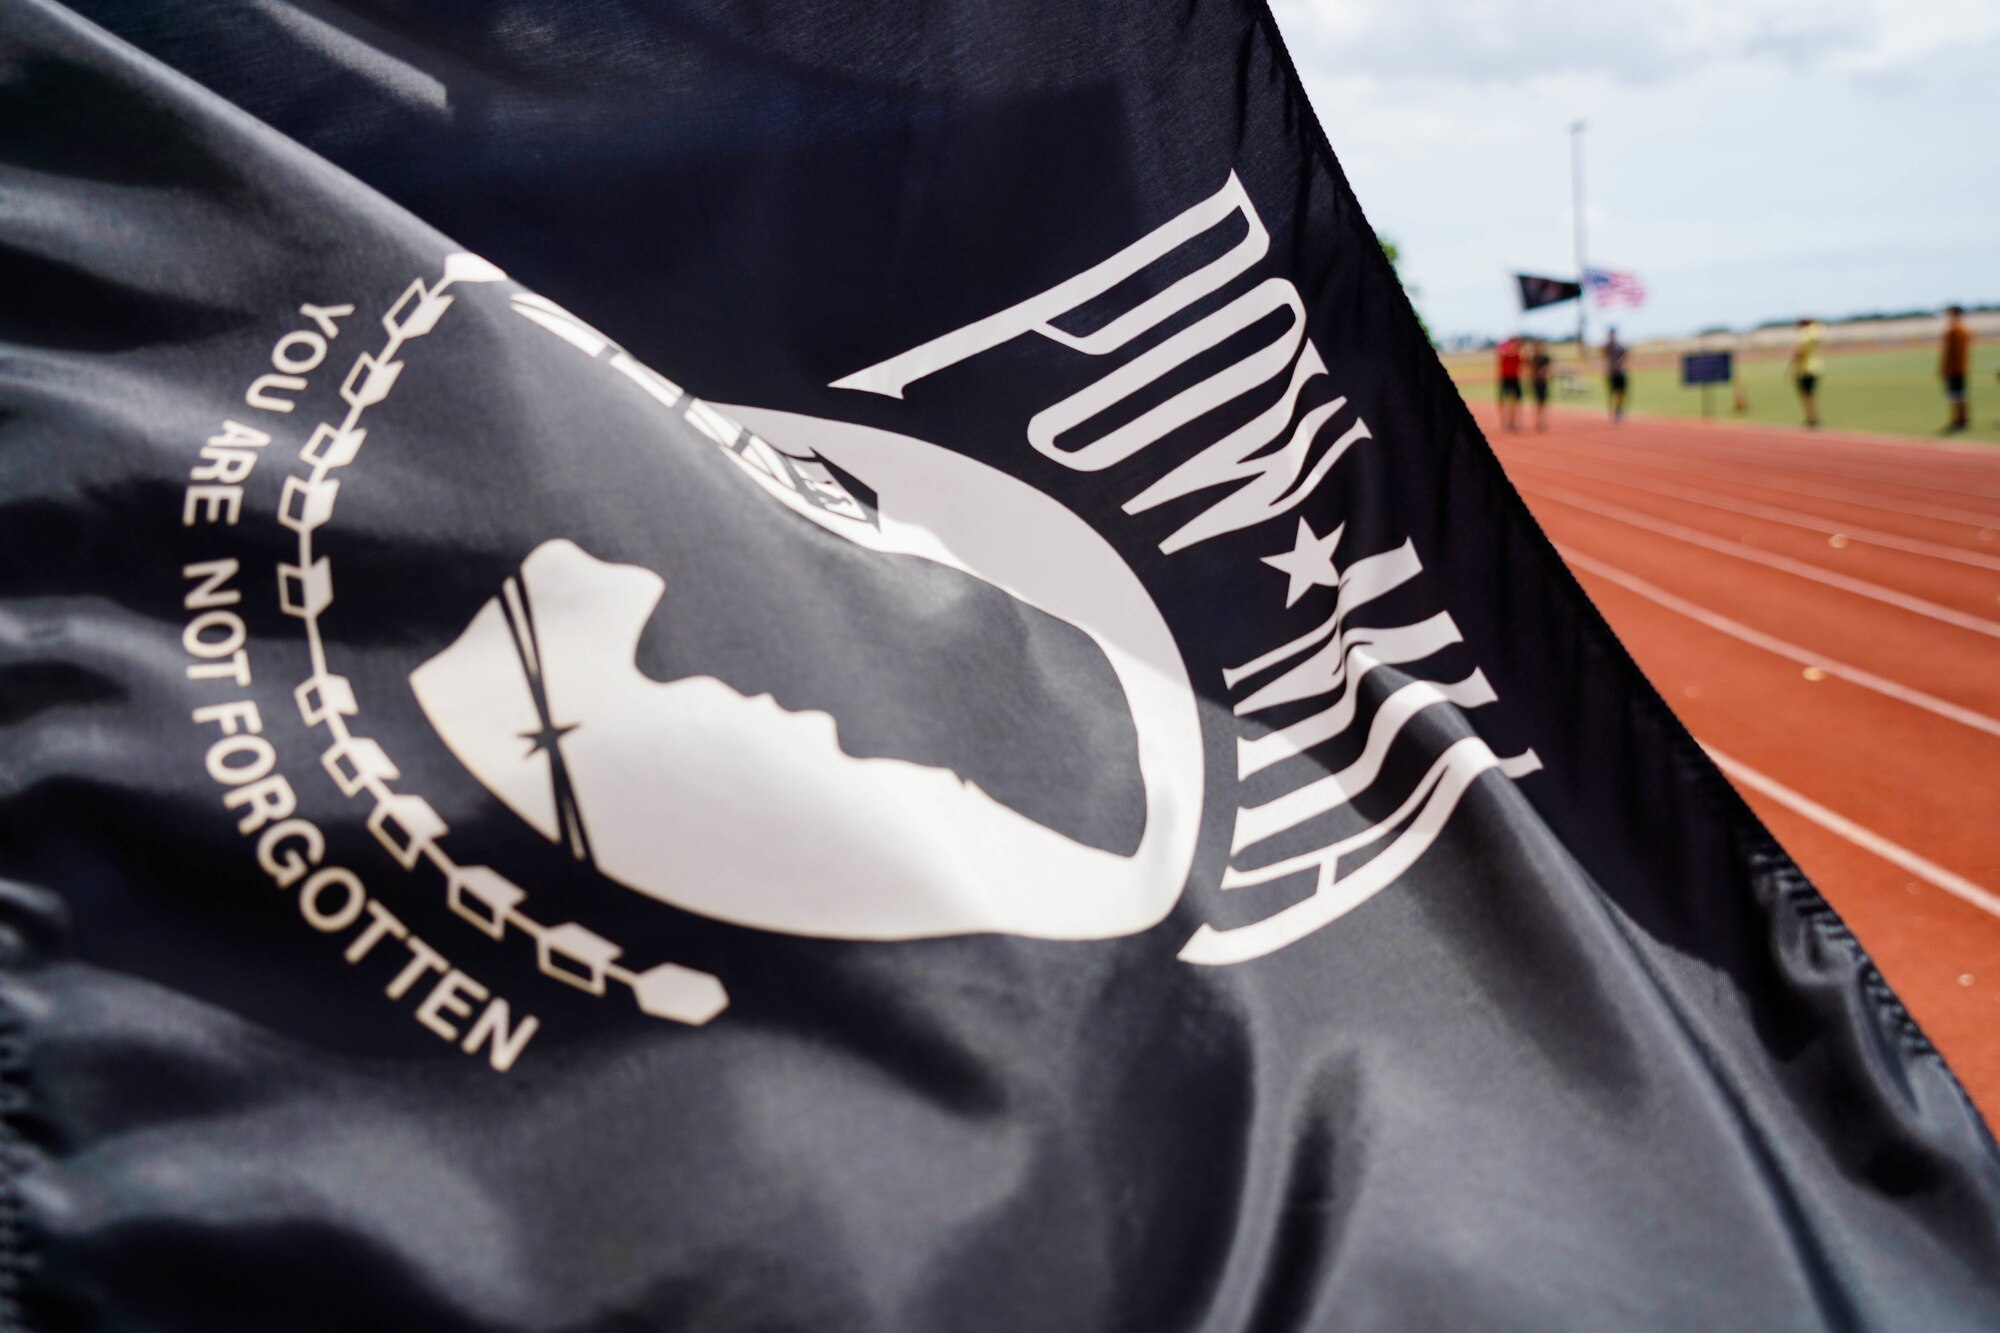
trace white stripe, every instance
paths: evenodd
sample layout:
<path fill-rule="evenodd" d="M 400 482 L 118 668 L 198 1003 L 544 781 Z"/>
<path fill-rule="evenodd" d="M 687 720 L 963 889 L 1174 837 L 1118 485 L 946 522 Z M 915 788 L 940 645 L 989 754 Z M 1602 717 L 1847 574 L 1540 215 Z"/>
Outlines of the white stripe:
<path fill-rule="evenodd" d="M 522 294 L 515 297 L 511 307 L 515 312 L 548 330 L 594 358 L 609 345 L 607 341 L 569 313 L 540 297 L 531 303 L 527 298 L 533 294 Z"/>
<path fill-rule="evenodd" d="M 1823 449 L 1797 445 L 1781 449 L 1767 436 L 1756 440 L 1763 450 L 1744 450 L 1711 446 L 1700 440 L 1677 441 L 1673 448 L 1685 448 L 1691 453 L 1786 472 L 1803 472 L 1809 476 L 1844 476 L 1921 490 L 1945 490 L 1962 501 L 1967 496 L 2000 499 L 2000 491 L 1973 484 L 1971 479 L 1993 476 L 1981 455 L 1979 465 L 1949 470 L 1921 470 L 1906 460 L 1851 454 L 1830 457 Z M 1671 416 L 1648 416 L 1645 423 L 1660 426 L 1689 423 Z M 1728 421 L 1698 427 L 1698 430 L 1733 430 Z M 1593 431 L 1589 439 L 1596 443 L 1603 436 Z M 1918 458 L 1917 462 L 1945 462 L 1934 458 Z M 1858 462 L 1860 469 L 1841 465 L 1845 462 Z M 1881 466 L 1865 466 L 1876 461 Z"/>
<path fill-rule="evenodd" d="M 1954 475 L 1918 471 L 1907 466 L 1898 466 L 1896 460 L 1882 460 L 1883 467 L 1867 467 L 1868 459 L 1830 459 L 1822 457 L 1798 456 L 1767 448 L 1762 456 L 1748 457 L 1738 451 L 1706 451 L 1697 447 L 1695 451 L 1790 473 L 1805 473 L 1816 476 L 1830 475 L 1899 486 L 1921 491 L 1947 492 L 1956 497 L 2000 498 L 2000 491 L 1971 483 L 1964 471 Z M 1860 468 L 1841 466 L 1842 462 L 1862 463 Z M 1663 418 L 1651 418 L 1657 422 L 1668 420 Z"/>
<path fill-rule="evenodd" d="M 1263 804 L 1238 808 L 1231 848 L 1232 856 L 1248 847 L 1346 805 L 1368 790 L 1380 773 L 1390 748 L 1411 720 L 1434 705 L 1446 704 L 1469 710 L 1495 701 L 1497 696 L 1481 671 L 1476 669 L 1466 679 L 1446 686 L 1418 679 L 1395 690 L 1381 704 L 1370 725 L 1361 755 L 1340 772 L 1328 775 Z"/>
<path fill-rule="evenodd" d="M 1914 465 L 1928 469 L 1931 475 L 1964 474 L 1965 469 L 1952 469 L 1953 463 L 1972 463 L 1974 471 L 1985 468 L 1988 476 L 1995 458 L 1989 447 L 1974 442 L 1855 431 L 1832 430 L 1779 423 L 1760 423 L 1743 420 L 1717 419 L 1706 422 L 1704 430 L 1738 434 L 1754 445 L 1800 457 L 1814 463 L 1830 456 L 1863 462 L 1878 462 L 1900 469 Z M 1923 458 L 1924 453 L 1949 456 Z"/>
<path fill-rule="evenodd" d="M 1928 541 L 1839 522 L 1825 517 L 1753 502 L 1740 502 L 1700 489 L 1668 485 L 1646 485 L 1621 478 L 1614 472 L 1532 461 L 1528 466 L 1566 475 L 1598 480 L 1621 488 L 1741 514 L 1808 530 L 1844 536 L 1855 542 L 2000 572 L 2000 558 Z"/>
<path fill-rule="evenodd" d="M 1704 745 L 1707 754 L 1725 774 L 1741 785 L 1753 789 L 1842 838 L 1917 877 L 1987 913 L 2000 917 L 2000 896 L 1863 827 L 1723 753 Z"/>
<path fill-rule="evenodd" d="M 1375 829 L 1368 830 L 1309 859 L 1319 870 L 1314 894 L 1249 925 L 1223 931 L 1204 923 L 1177 955 L 1183 961 L 1200 965 L 1225 965 L 1259 958 L 1301 939 L 1349 912 L 1399 878 L 1436 842 L 1474 781 L 1492 768 L 1517 779 L 1542 768 L 1533 750 L 1502 761 L 1476 736 L 1468 736 L 1452 744 L 1419 783 L 1416 793 L 1383 822 L 1390 827 L 1402 819 L 1423 792 L 1430 793 L 1413 820 L 1385 849 L 1347 876 L 1335 878 L 1336 858 L 1341 846 L 1358 846 L 1374 839 Z M 1238 872 L 1227 872 L 1222 887 L 1248 887 L 1269 869 L 1231 880 Z M 1293 864 L 1303 868 L 1309 861 L 1302 860 Z"/>
<path fill-rule="evenodd" d="M 609 361 L 612 368 L 627 376 L 645 392 L 664 406 L 674 407 L 685 394 L 681 387 L 638 362 L 621 350 Z"/>
<path fill-rule="evenodd" d="M 1316 629 L 1239 667 L 1223 670 L 1224 683 L 1232 688 L 1245 679 L 1301 653 L 1338 632 L 1349 613 L 1409 581 L 1423 570 L 1410 538 L 1401 547 L 1361 559 L 1341 572 L 1334 614 Z M 1268 697 L 1275 681 L 1235 707 L 1236 714 L 1241 715 L 1305 696 Z"/>
<path fill-rule="evenodd" d="M 1985 733 L 2000 737 L 2000 720 L 1818 654 L 1701 607 L 1640 578 L 1566 546 L 1556 546 L 1568 564 L 1591 573 L 1720 632 L 1793 661 L 1822 670 L 1833 676 Z"/>
<path fill-rule="evenodd" d="M 1838 504 L 1930 519 L 1985 530 L 2000 528 L 2000 514 L 1987 514 L 1976 511 L 1921 503 L 1896 503 L 1884 497 L 1839 488 L 1798 485 L 1760 475 L 1757 479 L 1719 475 L 1713 467 L 1666 460 L 1632 447 L 1594 440 L 1602 449 L 1577 449 L 1539 439 L 1504 441 L 1503 456 L 1539 448 L 1567 457 L 1582 457 L 1624 468 L 1693 474 L 1706 480 L 1800 497 L 1828 500 Z M 1756 473 L 1762 465 L 1735 455 L 1715 455 L 1716 463 Z"/>
<path fill-rule="evenodd" d="M 1327 693 L 1344 685 L 1341 695 L 1332 705 L 1278 730 L 1250 739 L 1238 738 L 1239 779 L 1247 778 L 1283 760 L 1297 756 L 1344 733 L 1352 723 L 1360 703 L 1360 683 L 1376 666 L 1401 665 L 1421 661 L 1463 640 L 1449 614 L 1441 612 L 1418 625 L 1380 630 L 1361 628 L 1342 635 L 1339 645 L 1342 656 L 1335 665 L 1322 673 Z"/>
<path fill-rule="evenodd" d="M 1868 449 L 1882 450 L 1884 454 L 1900 451 L 1906 454 L 1924 451 L 1992 459 L 1989 447 L 1972 441 L 1931 438 L 1847 429 L 1808 428 L 1780 423 L 1719 419 L 1707 422 L 1705 429 L 1737 432 L 1767 443 L 1781 443 L 1818 454 L 1824 453 L 1827 444 L 1858 446 L 1847 451 L 1854 456 L 1865 456 Z"/>
<path fill-rule="evenodd" d="M 1611 504 L 1595 502 L 1568 490 L 1516 484 L 1519 490 L 1715 552 L 1765 566 L 1984 635 L 2000 638 L 2000 622 L 1964 613 L 1942 605 L 1872 583 L 1828 571 L 1808 563 L 1768 553 Z"/>

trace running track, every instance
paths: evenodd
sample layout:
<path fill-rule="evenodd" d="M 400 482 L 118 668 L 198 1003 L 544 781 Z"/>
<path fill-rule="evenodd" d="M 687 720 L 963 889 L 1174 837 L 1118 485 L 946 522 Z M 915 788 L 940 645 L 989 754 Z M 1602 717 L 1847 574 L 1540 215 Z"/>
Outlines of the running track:
<path fill-rule="evenodd" d="M 1547 433 L 1501 431 L 1491 406 L 1474 405 L 1500 460 L 1552 540 L 1649 678 L 1852 928 L 1992 1123 L 2000 1123 L 2000 450 L 1775 429 L 1636 419 L 1615 427 L 1594 412 L 1552 410 Z"/>

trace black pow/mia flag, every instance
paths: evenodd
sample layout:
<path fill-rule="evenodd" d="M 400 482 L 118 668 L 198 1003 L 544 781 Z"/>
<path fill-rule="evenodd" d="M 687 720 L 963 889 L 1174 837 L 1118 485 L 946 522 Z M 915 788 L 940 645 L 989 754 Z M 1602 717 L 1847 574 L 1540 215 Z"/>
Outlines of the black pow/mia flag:
<path fill-rule="evenodd" d="M 1583 293 L 1580 282 L 1526 274 L 1516 274 L 1521 306 L 1526 311 L 1579 299 Z"/>
<path fill-rule="evenodd" d="M 1992 1328 L 2000 1319 L 2000 1157 L 1965 1097 L 1845 930 L 1654 697 L 1527 517 L 1424 341 L 1259 5 L 1091 4 L 225 0 L 201 6 L 0 0 L 0 935 L 7 1319 L 33 1330 L 1189 1330 L 1459 1327 Z"/>

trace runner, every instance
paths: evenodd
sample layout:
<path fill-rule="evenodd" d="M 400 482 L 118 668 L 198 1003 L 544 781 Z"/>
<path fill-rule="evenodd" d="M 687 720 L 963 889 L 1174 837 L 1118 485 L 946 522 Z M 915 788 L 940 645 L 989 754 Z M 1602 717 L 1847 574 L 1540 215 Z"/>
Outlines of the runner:
<path fill-rule="evenodd" d="M 1546 431 L 1546 410 L 1550 392 L 1550 380 L 1553 361 L 1544 340 L 1537 338 L 1530 342 L 1530 355 L 1528 361 L 1532 391 L 1535 405 L 1535 430 Z"/>
<path fill-rule="evenodd" d="M 1967 392 L 1972 336 L 1963 319 L 1963 307 L 1956 305 L 1947 308 L 1947 321 L 1943 337 L 1939 371 L 1951 409 L 1951 418 L 1944 430 L 1945 434 L 1964 431 L 1969 426 L 1969 408 Z"/>
<path fill-rule="evenodd" d="M 1522 397 L 1521 371 L 1522 367 L 1522 345 L 1518 336 L 1511 335 L 1498 345 L 1498 387 L 1501 421 L 1504 428 L 1511 431 L 1519 430 L 1519 414 Z"/>
<path fill-rule="evenodd" d="M 1606 363 L 1608 391 L 1613 422 L 1623 422 L 1629 387 L 1627 368 L 1628 348 L 1619 340 L 1616 326 L 1608 330 L 1604 353 Z"/>
<path fill-rule="evenodd" d="M 1791 360 L 1791 369 L 1804 412 L 1804 424 L 1809 428 L 1817 428 L 1820 424 L 1816 395 L 1818 383 L 1824 368 L 1821 349 L 1822 325 L 1808 316 L 1798 322 L 1798 341 Z"/>

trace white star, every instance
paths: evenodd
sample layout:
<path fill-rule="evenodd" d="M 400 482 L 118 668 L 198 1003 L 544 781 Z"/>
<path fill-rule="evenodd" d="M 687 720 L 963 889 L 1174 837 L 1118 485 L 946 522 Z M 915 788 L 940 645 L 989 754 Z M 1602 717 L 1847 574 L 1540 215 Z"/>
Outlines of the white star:
<path fill-rule="evenodd" d="M 1344 523 L 1323 538 L 1316 537 L 1305 520 L 1300 519 L 1293 549 L 1281 554 L 1262 558 L 1264 563 L 1280 570 L 1288 576 L 1286 607 L 1292 606 L 1313 586 L 1336 587 L 1340 578 L 1331 555 L 1344 532 Z"/>

